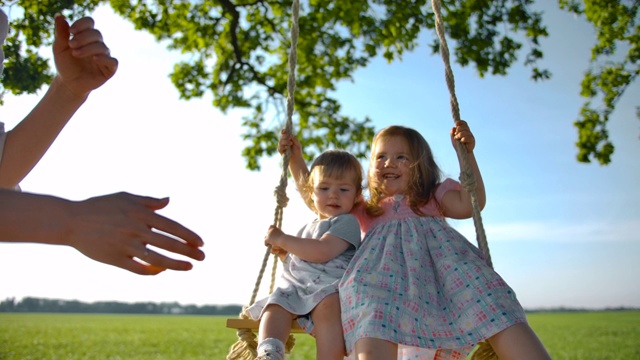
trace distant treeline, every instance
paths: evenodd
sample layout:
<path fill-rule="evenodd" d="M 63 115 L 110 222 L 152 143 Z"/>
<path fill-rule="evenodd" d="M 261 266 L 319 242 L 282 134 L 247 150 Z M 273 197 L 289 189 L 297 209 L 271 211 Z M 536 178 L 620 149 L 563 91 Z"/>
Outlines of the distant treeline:
<path fill-rule="evenodd" d="M 190 305 L 182 305 L 176 302 L 166 303 L 139 302 L 133 303 L 128 303 L 113 301 L 103 301 L 90 303 L 73 300 L 47 299 L 42 298 L 26 297 L 17 302 L 14 298 L 8 298 L 0 303 L 0 312 L 36 312 L 59 313 L 101 313 L 124 314 L 168 314 L 191 315 L 229 315 L 238 316 L 242 309 L 242 305 L 206 305 L 202 306 Z"/>
<path fill-rule="evenodd" d="M 190 315 L 228 315 L 238 316 L 242 309 L 242 305 L 205 305 L 201 306 L 191 305 L 182 305 L 176 302 L 164 303 L 141 302 L 129 303 L 110 301 L 104 301 L 88 303 L 75 300 L 67 300 L 26 297 L 19 301 L 9 297 L 0 303 L 0 312 L 32 312 L 55 313 L 101 313 L 124 314 L 167 314 Z M 558 307 L 559 308 L 527 309 L 527 313 L 546 312 L 576 312 L 599 311 L 638 311 L 640 308 L 622 307 L 614 307 L 602 309 L 593 309 Z"/>
<path fill-rule="evenodd" d="M 620 306 L 620 307 L 593 308 L 576 308 L 562 307 L 552 308 L 530 309 L 525 309 L 525 313 L 550 313 L 559 312 L 563 313 L 572 312 L 586 312 L 605 311 L 609 312 L 630 311 L 640 311 L 640 308 L 632 307 L 625 307 Z"/>

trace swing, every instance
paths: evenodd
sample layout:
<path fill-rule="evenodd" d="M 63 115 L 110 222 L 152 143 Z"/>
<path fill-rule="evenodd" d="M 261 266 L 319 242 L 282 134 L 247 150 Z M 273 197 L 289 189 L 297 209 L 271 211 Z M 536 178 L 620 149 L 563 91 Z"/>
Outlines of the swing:
<path fill-rule="evenodd" d="M 257 346 L 256 333 L 259 327 L 259 321 L 252 320 L 245 310 L 255 302 L 259 288 L 270 254 L 270 247 L 267 247 L 256 283 L 248 306 L 243 307 L 238 319 L 227 319 L 226 326 L 237 330 L 238 340 L 230 349 L 227 360 L 254 360 L 257 356 Z M 468 163 L 467 153 L 463 144 L 455 141 L 455 149 L 460 159 L 461 165 L 460 184 L 470 194 L 473 213 L 473 218 L 478 246 L 489 266 L 493 267 L 481 217 L 479 204 L 477 199 L 475 178 Z M 442 20 L 440 0 L 431 0 L 432 6 L 435 16 L 435 23 L 436 31 L 440 41 L 440 51 L 445 67 L 445 79 L 450 95 L 450 104 L 454 122 L 461 120 L 459 107 L 455 91 L 455 84 L 449 58 L 449 51 L 445 36 L 445 32 Z M 288 93 L 287 98 L 287 115 L 285 129 L 288 133 L 292 133 L 292 119 L 294 104 L 295 78 L 295 70 L 297 58 L 297 44 L 299 32 L 298 20 L 299 14 L 299 0 L 293 0 L 292 5 L 291 47 L 289 57 Z M 283 211 L 287 204 L 286 189 L 288 177 L 288 166 L 290 158 L 290 154 L 288 150 L 284 155 L 280 181 L 274 192 L 276 196 L 277 204 L 274 216 L 274 225 L 281 228 Z M 474 360 L 498 359 L 488 342 L 484 341 L 479 344 L 471 355 Z M 306 333 L 294 319 L 292 323 L 290 336 L 285 345 L 285 352 L 289 354 L 295 343 L 293 333 Z M 278 258 L 274 253 L 269 294 L 273 291 L 276 275 Z"/>

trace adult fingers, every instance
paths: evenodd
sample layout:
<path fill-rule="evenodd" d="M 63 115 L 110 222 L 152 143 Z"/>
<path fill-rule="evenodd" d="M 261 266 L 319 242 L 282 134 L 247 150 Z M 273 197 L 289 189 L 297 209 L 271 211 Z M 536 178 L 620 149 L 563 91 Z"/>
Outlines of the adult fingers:
<path fill-rule="evenodd" d="M 167 206 L 169 202 L 169 198 L 164 198 L 160 199 L 146 196 L 142 196 L 125 193 L 120 193 L 115 195 L 143 206 L 146 210 L 139 213 L 138 216 L 139 221 L 143 221 L 147 228 L 152 229 L 156 229 L 164 233 L 177 238 L 192 246 L 199 247 L 204 244 L 200 236 L 188 228 L 173 220 L 156 213 L 155 211 L 163 208 Z M 148 233 L 153 235 L 156 240 L 166 238 L 165 236 L 153 232 Z M 146 242 L 151 243 L 151 241 Z"/>
<path fill-rule="evenodd" d="M 132 255 L 119 257 L 118 260 L 107 262 L 109 264 L 132 272 L 141 275 L 156 275 L 167 270 L 186 271 L 193 269 L 193 265 L 187 261 L 178 260 L 172 259 L 145 246 L 141 246 L 136 250 L 131 251 Z"/>
<path fill-rule="evenodd" d="M 126 193 L 120 193 L 120 195 L 127 197 L 147 208 L 153 210 L 158 210 L 163 208 L 167 206 L 169 202 L 169 197 L 162 198 L 158 198 L 146 196 L 137 195 Z"/>
<path fill-rule="evenodd" d="M 118 60 L 112 57 L 108 54 L 104 54 L 100 55 L 94 55 L 94 62 L 97 66 L 99 70 L 106 79 L 110 78 L 116 73 L 118 66 Z"/>
<path fill-rule="evenodd" d="M 162 232 L 178 238 L 191 245 L 191 246 L 200 247 L 204 245 L 204 243 L 200 236 L 193 231 L 173 220 L 165 217 L 156 213 L 152 213 L 148 223 L 149 227 L 156 229 Z"/>
<path fill-rule="evenodd" d="M 167 270 L 164 268 L 149 264 L 139 262 L 131 258 L 127 258 L 122 264 L 118 265 L 113 265 L 129 271 L 139 275 L 156 275 Z"/>
<path fill-rule="evenodd" d="M 183 242 L 181 239 L 177 239 L 151 230 L 151 235 L 146 240 L 147 243 L 154 246 L 176 254 L 180 254 L 191 258 L 200 261 L 205 258 L 205 254 L 197 246 Z"/>
<path fill-rule="evenodd" d="M 84 252 L 80 249 L 86 255 L 95 260 L 103 263 L 129 271 L 141 275 L 155 275 L 167 270 L 164 268 L 150 264 L 142 259 L 146 257 L 150 254 L 148 250 L 141 250 L 139 245 L 136 250 L 130 249 L 121 249 L 109 254 L 105 251 L 98 251 L 98 255 Z"/>
<path fill-rule="evenodd" d="M 141 260 L 145 263 L 144 266 L 150 267 L 143 270 L 146 271 L 155 271 L 159 269 L 165 269 L 179 271 L 186 271 L 190 270 L 194 267 L 190 262 L 179 260 L 173 259 L 150 249 L 146 249 L 143 255 L 138 257 Z"/>
<path fill-rule="evenodd" d="M 81 33 L 86 30 L 94 28 L 95 22 L 93 18 L 89 17 L 84 17 L 82 18 L 77 20 L 71 25 L 69 29 L 71 33 L 75 35 Z"/>
<path fill-rule="evenodd" d="M 65 18 L 61 14 L 56 14 L 54 18 L 55 29 L 54 30 L 54 34 L 53 53 L 59 53 L 63 51 L 69 47 L 68 43 L 70 35 L 69 25 Z"/>
<path fill-rule="evenodd" d="M 77 58 L 84 58 L 99 55 L 104 55 L 109 56 L 110 52 L 107 46 L 102 40 L 100 33 L 96 30 L 90 30 L 92 31 L 87 31 L 81 34 L 83 36 L 76 36 L 71 40 L 69 42 L 69 47 L 71 48 L 73 56 Z"/>

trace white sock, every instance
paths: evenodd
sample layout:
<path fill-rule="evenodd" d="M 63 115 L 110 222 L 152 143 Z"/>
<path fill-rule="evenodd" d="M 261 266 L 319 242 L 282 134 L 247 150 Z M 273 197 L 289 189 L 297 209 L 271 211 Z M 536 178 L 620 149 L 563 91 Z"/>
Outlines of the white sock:
<path fill-rule="evenodd" d="M 269 360 L 284 360 L 285 347 L 282 341 L 278 339 L 274 338 L 267 338 L 260 342 L 258 346 L 257 351 L 258 357 L 265 355 L 269 356 Z"/>

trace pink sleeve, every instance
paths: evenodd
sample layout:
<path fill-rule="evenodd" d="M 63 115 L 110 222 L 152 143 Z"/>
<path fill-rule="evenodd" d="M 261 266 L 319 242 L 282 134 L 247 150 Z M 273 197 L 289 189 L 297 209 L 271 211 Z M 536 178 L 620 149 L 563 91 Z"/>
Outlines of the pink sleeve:
<path fill-rule="evenodd" d="M 450 178 L 446 178 L 443 182 L 439 184 L 436 190 L 435 197 L 438 202 L 442 202 L 441 201 L 445 193 L 451 190 L 461 190 L 462 188 L 461 184 L 457 181 Z"/>
<path fill-rule="evenodd" d="M 371 224 L 372 219 L 366 214 L 366 206 L 364 200 L 355 205 L 352 209 L 350 213 L 355 216 L 360 226 L 361 231 L 363 235 L 364 235 Z"/>

